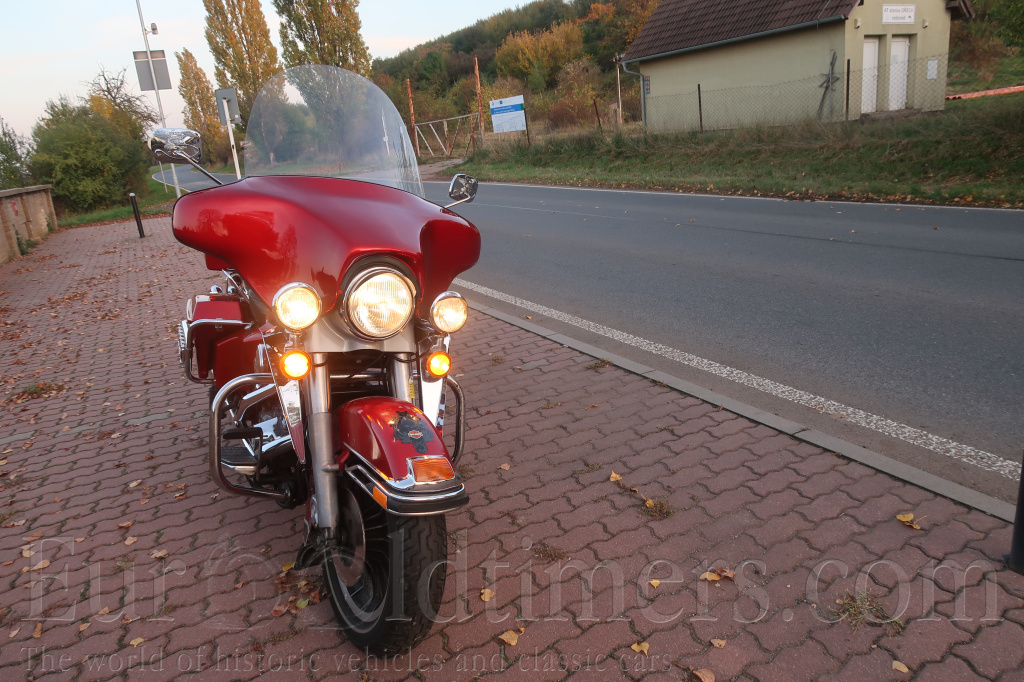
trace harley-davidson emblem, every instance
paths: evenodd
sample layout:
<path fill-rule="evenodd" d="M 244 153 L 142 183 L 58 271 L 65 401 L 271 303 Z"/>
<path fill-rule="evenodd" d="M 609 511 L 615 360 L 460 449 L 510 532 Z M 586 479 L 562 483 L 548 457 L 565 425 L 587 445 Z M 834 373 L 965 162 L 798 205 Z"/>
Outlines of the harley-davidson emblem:
<path fill-rule="evenodd" d="M 427 454 L 428 450 L 427 444 L 433 440 L 433 436 L 429 429 L 423 429 L 418 426 L 419 419 L 415 416 L 406 411 L 399 411 L 390 423 L 393 427 L 395 441 L 412 445 L 418 454 Z"/>

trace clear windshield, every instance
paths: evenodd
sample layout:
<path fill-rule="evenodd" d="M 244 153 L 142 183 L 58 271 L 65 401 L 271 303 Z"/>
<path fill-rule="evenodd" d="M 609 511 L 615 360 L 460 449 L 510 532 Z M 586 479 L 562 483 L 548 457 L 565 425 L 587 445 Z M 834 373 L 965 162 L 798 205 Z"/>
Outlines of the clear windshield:
<path fill-rule="evenodd" d="M 415 154 L 403 120 L 388 96 L 369 80 L 345 69 L 320 65 L 304 65 L 285 70 L 266 83 L 256 98 L 248 122 L 244 155 L 246 175 L 295 175 L 339 177 L 386 185 L 424 196 Z"/>

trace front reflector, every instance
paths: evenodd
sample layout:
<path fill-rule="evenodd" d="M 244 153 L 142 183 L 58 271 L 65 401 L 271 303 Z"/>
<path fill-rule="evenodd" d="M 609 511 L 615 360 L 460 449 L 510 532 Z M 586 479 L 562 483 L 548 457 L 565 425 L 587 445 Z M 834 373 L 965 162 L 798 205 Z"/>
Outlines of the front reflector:
<path fill-rule="evenodd" d="M 442 351 L 438 351 L 429 356 L 426 364 L 427 370 L 432 376 L 439 378 L 447 375 L 451 368 L 451 359 L 449 355 Z"/>
<path fill-rule="evenodd" d="M 450 462 L 446 457 L 436 456 L 410 460 L 412 467 L 414 480 L 418 483 L 429 483 L 443 481 L 452 479 L 455 475 Z"/>
<path fill-rule="evenodd" d="M 297 350 L 293 350 L 285 353 L 281 360 L 281 371 L 290 379 L 296 380 L 305 377 L 309 372 L 311 368 L 311 359 L 305 352 Z"/>

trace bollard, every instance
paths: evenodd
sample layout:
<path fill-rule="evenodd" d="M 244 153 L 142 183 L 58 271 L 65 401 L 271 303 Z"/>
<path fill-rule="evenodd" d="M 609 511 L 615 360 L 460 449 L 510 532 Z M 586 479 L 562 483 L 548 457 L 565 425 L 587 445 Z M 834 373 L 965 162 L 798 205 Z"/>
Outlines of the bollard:
<path fill-rule="evenodd" d="M 1022 473 L 1019 489 L 1017 501 L 1014 525 L 1012 536 L 1010 553 L 1005 559 L 1008 567 L 1012 570 L 1020 574 L 1024 574 L 1024 473 Z"/>
<path fill-rule="evenodd" d="M 140 238 L 145 238 L 145 235 L 135 193 L 129 193 L 129 198 L 133 209 L 134 215 L 137 225 Z"/>

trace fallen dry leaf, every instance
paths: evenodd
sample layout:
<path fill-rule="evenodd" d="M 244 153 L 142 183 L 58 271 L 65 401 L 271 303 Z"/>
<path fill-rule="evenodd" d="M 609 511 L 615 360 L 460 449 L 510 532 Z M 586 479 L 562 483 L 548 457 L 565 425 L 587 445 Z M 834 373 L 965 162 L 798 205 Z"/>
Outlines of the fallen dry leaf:
<path fill-rule="evenodd" d="M 510 469 L 510 464 L 506 463 L 502 464 L 498 468 L 502 470 L 507 471 Z"/>
<path fill-rule="evenodd" d="M 283 565 L 282 566 L 282 572 L 286 572 L 294 568 L 294 562 L 288 562 Z"/>
<path fill-rule="evenodd" d="M 635 652 L 645 654 L 643 655 L 648 655 L 649 648 L 649 644 L 646 642 L 639 642 L 631 645 L 631 649 Z"/>
<path fill-rule="evenodd" d="M 909 673 L 909 668 L 903 663 L 897 660 L 892 661 L 892 667 L 893 669 L 902 673 Z"/>
<path fill-rule="evenodd" d="M 652 587 L 657 588 L 660 584 L 660 580 L 654 579 L 650 581 L 649 582 L 649 583 Z"/>
<path fill-rule="evenodd" d="M 134 488 L 141 484 L 143 482 L 142 479 L 137 479 L 139 480 L 134 480 L 129 483 L 128 486 L 130 488 Z"/>
<path fill-rule="evenodd" d="M 77 543 L 80 543 L 84 541 L 85 538 L 83 537 L 78 537 L 80 538 L 76 538 L 73 540 Z"/>
<path fill-rule="evenodd" d="M 44 559 L 32 567 L 30 570 L 41 570 L 51 565 L 49 560 Z"/>
<path fill-rule="evenodd" d="M 707 669 L 698 669 L 693 671 L 693 674 L 702 682 L 717 682 L 714 674 L 711 670 Z"/>
<path fill-rule="evenodd" d="M 914 513 L 898 514 L 896 518 L 907 526 L 916 529 L 920 530 L 921 526 L 914 522 Z"/>
<path fill-rule="evenodd" d="M 130 546 L 138 541 L 137 537 L 131 536 L 133 537 L 128 537 L 124 542 L 125 546 Z"/>
<path fill-rule="evenodd" d="M 34 553 L 35 552 L 26 548 L 23 548 L 21 552 L 21 556 L 24 558 L 30 558 Z"/>
<path fill-rule="evenodd" d="M 43 630 L 43 626 L 41 622 L 38 622 L 33 632 L 32 637 L 37 639 L 40 638 Z"/>
<path fill-rule="evenodd" d="M 131 527 L 133 525 L 133 521 L 130 521 L 126 522 L 117 524 L 117 527 L 123 529 Z"/>
<path fill-rule="evenodd" d="M 716 581 L 720 581 L 721 577 L 717 572 L 709 571 L 700 575 L 699 579 L 711 582 Z"/>
<path fill-rule="evenodd" d="M 10 630 L 8 637 L 9 638 L 13 638 L 19 633 L 21 628 L 19 626 L 18 628 L 14 628 Z"/>
<path fill-rule="evenodd" d="M 516 646 L 518 642 L 519 637 L 519 633 L 510 630 L 505 632 L 498 636 L 499 639 L 503 641 L 507 644 L 511 646 Z"/>
<path fill-rule="evenodd" d="M 134 647 L 138 647 L 138 645 L 143 643 L 146 639 L 139 637 L 130 641 L 130 644 Z"/>
<path fill-rule="evenodd" d="M 288 608 L 288 604 L 278 604 L 272 609 L 271 614 L 273 616 L 278 617 L 282 615 L 287 612 Z"/>
<path fill-rule="evenodd" d="M 91 626 L 91 622 L 87 622 L 85 623 L 81 623 L 79 626 L 79 631 L 82 632 L 89 628 Z"/>
<path fill-rule="evenodd" d="M 709 641 L 714 647 L 720 649 L 726 647 L 726 640 L 722 639 L 714 639 L 714 638 Z"/>
<path fill-rule="evenodd" d="M 481 600 L 485 602 L 489 602 L 495 594 L 492 590 L 486 588 L 481 590 Z"/>
<path fill-rule="evenodd" d="M 99 611 L 97 615 L 104 615 L 109 614 L 110 610 L 108 607 L 104 607 Z"/>
<path fill-rule="evenodd" d="M 610 476 L 609 479 L 611 482 L 618 482 L 618 481 L 622 480 L 622 476 L 612 471 Z"/>
<path fill-rule="evenodd" d="M 31 542 L 42 537 L 43 534 L 42 531 L 39 531 L 30 536 L 25 537 L 24 540 L 27 542 Z"/>
<path fill-rule="evenodd" d="M 160 559 L 168 557 L 168 552 L 166 549 L 162 549 L 151 553 L 151 557 L 156 559 Z"/>

